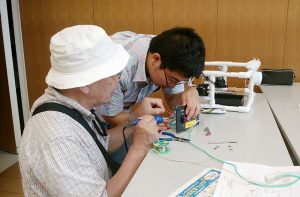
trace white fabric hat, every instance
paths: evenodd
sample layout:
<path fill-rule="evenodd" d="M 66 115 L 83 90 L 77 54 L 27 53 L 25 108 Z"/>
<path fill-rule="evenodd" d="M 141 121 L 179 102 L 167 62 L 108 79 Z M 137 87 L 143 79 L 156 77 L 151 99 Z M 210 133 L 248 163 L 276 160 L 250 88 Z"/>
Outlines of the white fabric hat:
<path fill-rule="evenodd" d="M 120 72 L 126 65 L 130 56 L 121 45 L 114 43 L 102 28 L 92 25 L 77 25 L 79 26 L 68 27 L 57 33 L 52 37 L 50 42 L 51 62 L 52 66 L 46 77 L 46 83 L 58 89 L 68 89 L 78 87 L 80 87 L 91 84 L 101 79 L 112 76 Z"/>

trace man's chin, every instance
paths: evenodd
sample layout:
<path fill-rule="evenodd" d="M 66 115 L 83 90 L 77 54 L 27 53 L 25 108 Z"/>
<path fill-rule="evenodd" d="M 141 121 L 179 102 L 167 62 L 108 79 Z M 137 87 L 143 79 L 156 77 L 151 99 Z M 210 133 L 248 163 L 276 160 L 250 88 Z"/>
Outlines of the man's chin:
<path fill-rule="evenodd" d="M 110 99 L 106 99 L 105 102 L 104 100 L 102 104 L 106 104 L 110 102 Z"/>
<path fill-rule="evenodd" d="M 110 102 L 113 94 L 113 92 L 109 95 L 110 96 L 106 98 L 103 102 L 103 104 L 106 104 Z"/>

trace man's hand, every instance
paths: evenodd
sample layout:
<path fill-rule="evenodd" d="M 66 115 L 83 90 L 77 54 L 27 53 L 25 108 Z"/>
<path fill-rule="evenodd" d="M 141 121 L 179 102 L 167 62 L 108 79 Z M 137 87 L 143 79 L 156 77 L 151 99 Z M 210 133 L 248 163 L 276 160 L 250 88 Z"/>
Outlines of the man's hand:
<path fill-rule="evenodd" d="M 156 115 L 161 114 L 165 112 L 165 108 L 164 108 L 162 100 L 158 98 L 154 98 L 146 97 L 142 100 L 142 102 L 138 104 L 136 108 L 132 111 L 133 118 L 139 118 L 140 116 L 147 115 Z"/>
<path fill-rule="evenodd" d="M 135 127 L 135 131 L 133 133 L 133 137 L 132 144 L 131 148 L 132 148 L 136 151 L 142 154 L 146 154 L 151 147 L 153 141 L 157 140 L 159 137 L 158 126 L 156 122 L 153 117 L 154 116 L 148 115 L 146 115 L 139 118 L 141 119 L 139 122 Z"/>
<path fill-rule="evenodd" d="M 187 118 L 188 120 L 192 118 L 192 117 L 196 117 L 200 112 L 200 98 L 197 89 L 193 87 L 188 87 L 182 94 L 181 96 L 182 100 L 182 105 L 187 107 L 185 113 L 186 111 Z"/>

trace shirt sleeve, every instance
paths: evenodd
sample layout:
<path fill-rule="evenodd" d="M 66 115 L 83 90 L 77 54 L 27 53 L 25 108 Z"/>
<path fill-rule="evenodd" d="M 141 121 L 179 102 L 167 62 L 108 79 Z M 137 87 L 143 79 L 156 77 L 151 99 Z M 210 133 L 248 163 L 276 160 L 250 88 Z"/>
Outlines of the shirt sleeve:
<path fill-rule="evenodd" d="M 127 41 L 128 43 L 128 38 L 129 38 L 133 37 L 137 35 L 135 32 L 128 31 L 124 31 L 122 32 L 118 32 L 112 35 L 111 36 L 112 40 L 117 43 L 124 45 L 124 44 L 128 44 Z"/>
<path fill-rule="evenodd" d="M 100 114 L 106 116 L 115 116 L 122 112 L 124 107 L 124 96 L 120 83 L 118 83 L 116 88 L 112 96 L 110 101 L 107 103 L 100 106 L 97 110 L 99 110 Z"/>
<path fill-rule="evenodd" d="M 41 157 L 39 160 L 39 169 L 35 169 L 36 176 L 45 189 L 53 196 L 107 196 L 106 181 L 102 178 L 100 173 L 96 169 L 95 164 L 91 161 L 81 143 L 69 137 L 61 137 L 51 141 L 43 150 Z M 106 165 L 104 160 L 103 166 Z"/>
<path fill-rule="evenodd" d="M 180 93 L 184 91 L 184 84 L 181 84 L 177 85 L 173 88 L 164 88 L 163 91 L 165 94 L 176 94 Z"/>

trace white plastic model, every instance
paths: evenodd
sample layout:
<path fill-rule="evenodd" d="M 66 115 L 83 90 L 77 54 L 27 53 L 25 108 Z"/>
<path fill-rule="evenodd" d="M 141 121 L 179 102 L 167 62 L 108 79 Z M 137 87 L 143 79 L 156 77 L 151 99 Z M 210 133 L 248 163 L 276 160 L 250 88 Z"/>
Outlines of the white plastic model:
<path fill-rule="evenodd" d="M 255 94 L 254 89 L 254 85 L 260 85 L 262 78 L 262 73 L 257 71 L 261 64 L 260 60 L 254 59 L 246 63 L 232 62 L 215 61 L 209 62 L 205 62 L 205 67 L 212 66 L 216 66 L 220 69 L 215 71 L 207 70 L 203 71 L 204 75 L 210 79 L 214 83 L 217 77 L 223 77 L 227 85 L 227 77 L 232 77 L 243 78 L 248 79 L 248 83 L 247 87 L 243 88 L 236 88 L 232 87 L 222 88 L 216 88 L 213 83 L 209 83 L 209 92 L 207 97 L 203 97 L 205 102 L 201 104 L 201 108 L 217 108 L 224 109 L 229 111 L 244 112 L 249 112 L 254 101 Z M 238 91 L 242 91 L 244 95 L 244 106 L 232 106 L 220 105 L 215 103 L 215 94 L 216 92 L 220 93 L 224 92 L 225 93 L 235 92 Z M 228 67 L 243 67 L 248 70 L 245 72 L 227 72 Z"/>

